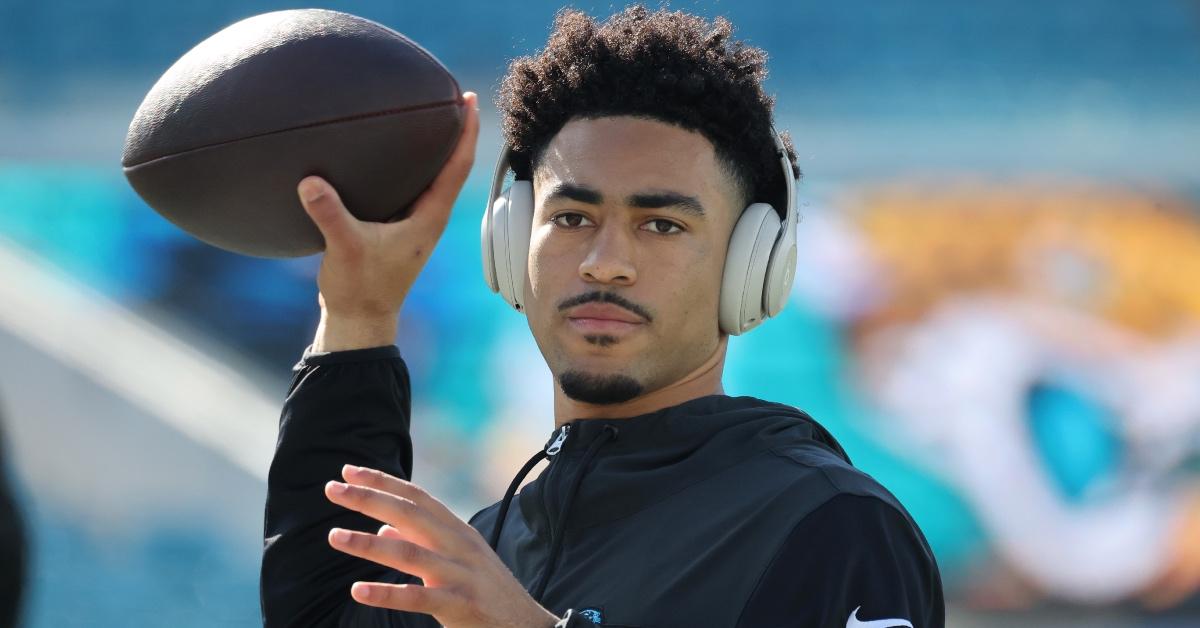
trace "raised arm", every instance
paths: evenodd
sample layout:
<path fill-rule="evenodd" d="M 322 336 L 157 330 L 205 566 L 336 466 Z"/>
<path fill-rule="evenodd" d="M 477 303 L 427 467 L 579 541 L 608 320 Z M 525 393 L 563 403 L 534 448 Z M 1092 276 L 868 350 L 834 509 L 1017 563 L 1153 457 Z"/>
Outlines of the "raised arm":
<path fill-rule="evenodd" d="M 297 366 L 282 414 L 279 439 L 269 475 L 265 522 L 265 542 L 261 579 L 262 610 L 265 626 L 339 626 L 350 615 L 377 614 L 379 623 L 353 622 L 357 625 L 423 625 L 414 621 L 388 623 L 385 612 L 355 604 L 348 593 L 353 582 L 365 580 L 403 581 L 403 574 L 334 550 L 326 540 L 332 527 L 375 532 L 379 523 L 359 513 L 333 504 L 323 495 L 326 482 L 340 478 L 344 463 L 378 468 L 400 477 L 411 478 L 412 446 L 409 431 L 409 385 L 407 373 L 395 347 L 391 346 L 306 355 Z"/>
<path fill-rule="evenodd" d="M 412 579 L 401 572 L 334 550 L 327 540 L 332 527 L 376 533 L 379 521 L 333 503 L 325 495 L 326 482 L 342 479 L 343 464 L 375 468 L 399 478 L 411 478 L 412 445 L 409 433 L 410 392 L 408 374 L 393 344 L 399 311 L 407 294 L 445 228 L 450 210 L 472 166 L 479 125 L 475 94 L 463 94 L 466 119 L 460 143 L 439 176 L 416 202 L 408 218 L 394 223 L 359 222 L 346 210 L 333 187 L 316 176 L 301 180 L 298 191 L 305 209 L 325 237 L 326 247 L 318 277 L 321 320 L 312 345 L 296 368 L 281 417 L 279 440 L 269 474 L 261 584 L 263 618 L 265 626 L 436 626 L 429 616 L 400 613 L 358 604 L 349 595 L 354 581 L 401 582 Z"/>

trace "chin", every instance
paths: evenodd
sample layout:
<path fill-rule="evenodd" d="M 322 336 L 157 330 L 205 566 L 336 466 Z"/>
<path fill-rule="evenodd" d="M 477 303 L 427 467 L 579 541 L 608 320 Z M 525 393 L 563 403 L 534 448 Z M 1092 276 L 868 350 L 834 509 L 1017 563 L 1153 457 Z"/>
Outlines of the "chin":
<path fill-rule="evenodd" d="M 644 389 L 642 383 L 627 374 L 611 372 L 607 373 L 572 369 L 564 372 L 557 377 L 560 388 L 568 398 L 585 403 L 600 405 L 609 405 L 628 401 L 641 395 Z"/>

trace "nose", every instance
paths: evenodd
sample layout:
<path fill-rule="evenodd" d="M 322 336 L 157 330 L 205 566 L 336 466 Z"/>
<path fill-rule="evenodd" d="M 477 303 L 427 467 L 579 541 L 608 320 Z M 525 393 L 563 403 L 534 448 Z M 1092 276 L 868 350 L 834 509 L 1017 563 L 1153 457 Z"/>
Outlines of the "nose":
<path fill-rule="evenodd" d="M 610 223 L 596 230 L 595 236 L 591 239 L 588 253 L 580 265 L 579 273 L 584 282 L 623 285 L 633 285 L 637 278 L 635 265 L 633 260 L 634 246 L 630 235 L 626 233 L 618 226 Z"/>

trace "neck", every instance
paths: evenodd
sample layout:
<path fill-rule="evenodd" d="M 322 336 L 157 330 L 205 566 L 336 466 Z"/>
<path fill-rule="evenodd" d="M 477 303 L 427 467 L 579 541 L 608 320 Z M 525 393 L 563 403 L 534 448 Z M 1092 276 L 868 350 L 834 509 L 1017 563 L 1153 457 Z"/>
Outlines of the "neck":
<path fill-rule="evenodd" d="M 728 337 L 723 334 L 713 354 L 700 366 L 675 382 L 622 403 L 597 405 L 578 401 L 567 397 L 556 382 L 554 390 L 554 410 L 556 427 L 577 419 L 612 418 L 626 418 L 641 415 L 677 405 L 690 400 L 713 394 L 723 394 L 722 377 Z"/>

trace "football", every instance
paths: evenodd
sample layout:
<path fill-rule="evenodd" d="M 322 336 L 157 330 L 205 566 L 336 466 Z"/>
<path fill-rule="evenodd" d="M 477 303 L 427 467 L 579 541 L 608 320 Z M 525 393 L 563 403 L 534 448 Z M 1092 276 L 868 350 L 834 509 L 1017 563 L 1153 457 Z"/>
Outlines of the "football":
<path fill-rule="evenodd" d="M 263 257 L 296 257 L 323 251 L 323 238 L 302 208 L 295 189 L 301 178 L 318 174 L 335 186 L 348 209 L 362 221 L 401 220 L 412 202 L 437 175 L 455 146 L 463 125 L 462 95 L 456 80 L 435 57 L 404 35 L 367 19 L 335 11 L 308 9 L 271 12 L 242 20 L 203 40 L 172 65 L 150 90 L 133 117 L 125 142 L 122 163 L 125 175 L 137 193 L 161 215 L 199 239 L 227 250 Z"/>

